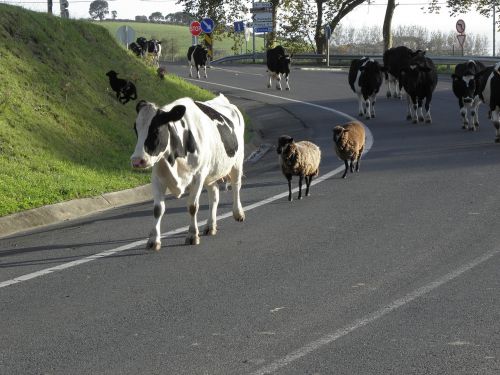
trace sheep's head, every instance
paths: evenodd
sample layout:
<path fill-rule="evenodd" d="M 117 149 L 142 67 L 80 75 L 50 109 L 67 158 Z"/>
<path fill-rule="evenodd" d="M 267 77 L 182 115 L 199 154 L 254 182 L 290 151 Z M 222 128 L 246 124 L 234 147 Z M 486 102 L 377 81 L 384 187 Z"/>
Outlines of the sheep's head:
<path fill-rule="evenodd" d="M 281 157 L 283 161 L 283 163 L 289 167 L 293 167 L 296 164 L 297 160 L 297 155 L 298 151 L 297 149 L 297 145 L 292 141 L 292 142 L 287 144 L 282 150 Z"/>
<path fill-rule="evenodd" d="M 333 133 L 333 141 L 336 143 L 338 143 L 338 141 L 341 137 L 345 131 L 344 127 L 343 127 L 339 125 L 337 126 L 336 126 L 332 129 Z"/>
<path fill-rule="evenodd" d="M 282 153 L 283 148 L 294 141 L 293 137 L 291 137 L 287 135 L 283 135 L 278 138 L 277 153 L 280 154 Z"/>

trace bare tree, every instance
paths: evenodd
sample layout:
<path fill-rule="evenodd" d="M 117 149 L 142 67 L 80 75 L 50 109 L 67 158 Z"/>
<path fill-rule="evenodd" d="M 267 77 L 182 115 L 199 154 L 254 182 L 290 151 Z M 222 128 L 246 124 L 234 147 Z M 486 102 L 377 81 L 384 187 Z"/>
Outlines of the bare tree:
<path fill-rule="evenodd" d="M 393 43 L 392 32 L 392 21 L 394 12 L 396 7 L 395 0 L 388 0 L 384 21 L 382 32 L 384 43 L 384 51 L 392 47 Z"/>

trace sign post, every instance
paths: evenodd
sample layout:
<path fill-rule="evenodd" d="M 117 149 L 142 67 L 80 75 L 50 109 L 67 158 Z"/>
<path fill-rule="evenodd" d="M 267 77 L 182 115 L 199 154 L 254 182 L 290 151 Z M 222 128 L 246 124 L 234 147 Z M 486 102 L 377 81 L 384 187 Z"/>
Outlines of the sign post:
<path fill-rule="evenodd" d="M 201 33 L 201 26 L 200 22 L 196 21 L 192 21 L 190 25 L 189 29 L 193 37 L 193 45 L 196 45 L 197 43 L 197 38 Z"/>
<path fill-rule="evenodd" d="M 464 35 L 465 27 L 465 22 L 461 19 L 459 19 L 456 23 L 456 29 L 459 34 L 457 36 L 458 41 L 460 46 L 461 46 L 462 56 L 464 55 L 464 51 L 463 47 L 466 37 L 465 33 Z"/>
<path fill-rule="evenodd" d="M 255 64 L 255 33 L 265 33 L 273 31 L 273 19 L 272 12 L 273 4 L 270 2 L 256 2 L 252 0 L 252 7 L 250 11 L 253 15 L 252 14 L 253 36 L 253 61 Z"/>
<path fill-rule="evenodd" d="M 215 25 L 213 20 L 209 18 L 203 18 L 200 25 L 201 26 L 201 30 L 205 33 L 204 40 L 206 46 L 208 50 L 209 61 L 213 61 L 213 42 L 212 33 L 214 29 Z"/>
<path fill-rule="evenodd" d="M 330 60 L 329 58 L 330 52 L 329 45 L 330 45 L 329 41 L 331 36 L 331 28 L 329 24 L 326 24 L 324 28 L 324 31 L 326 43 L 326 64 L 328 68 Z"/>

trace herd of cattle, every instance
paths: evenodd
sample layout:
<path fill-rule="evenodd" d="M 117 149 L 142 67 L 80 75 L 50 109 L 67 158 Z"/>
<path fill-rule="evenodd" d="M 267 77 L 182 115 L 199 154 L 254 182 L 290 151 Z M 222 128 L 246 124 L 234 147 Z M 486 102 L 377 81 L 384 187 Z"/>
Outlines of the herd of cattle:
<path fill-rule="evenodd" d="M 214 99 L 204 102 L 195 101 L 190 98 L 182 98 L 161 107 L 142 100 L 136 106 L 137 115 L 134 125 L 137 142 L 131 161 L 132 167 L 138 169 L 152 168 L 152 183 L 155 223 L 148 240 L 147 247 L 157 250 L 161 249 L 161 220 L 165 212 L 164 195 L 167 189 L 178 198 L 187 191 L 187 206 L 190 217 L 190 223 L 186 239 L 186 244 L 196 244 L 200 242 L 197 219 L 201 190 L 207 188 L 209 203 L 209 216 L 203 234 L 214 235 L 217 231 L 217 208 L 219 200 L 219 182 L 224 179 L 230 181 L 233 195 L 232 215 L 238 221 L 243 221 L 245 216 L 240 199 L 241 180 L 243 175 L 244 143 L 244 120 L 240 110 L 221 94 Z M 414 51 L 405 47 L 396 47 L 384 52 L 382 65 L 374 59 L 366 57 L 352 61 L 348 77 L 349 84 L 359 99 L 359 115 L 369 119 L 375 116 L 376 96 L 385 78 L 387 85 L 387 97 L 401 98 L 404 91 L 408 100 L 408 118 L 414 122 L 431 122 L 430 105 L 437 82 L 437 72 L 433 61 L 420 50 Z M 478 61 L 471 60 L 457 65 L 452 78 L 453 93 L 458 97 L 464 129 L 476 130 L 479 125 L 477 112 L 480 102 L 485 102 L 489 107 L 490 116 L 497 131 L 495 142 L 500 142 L 500 63 L 487 68 Z M 292 201 L 291 188 L 291 175 L 299 176 L 299 200 L 301 197 L 302 179 L 306 180 L 306 197 L 308 194 L 312 178 L 318 174 L 321 152 L 317 146 L 309 142 L 294 142 L 293 138 L 284 135 L 278 141 L 281 169 L 288 181 L 289 193 L 288 199 Z M 333 128 L 333 143 L 336 154 L 345 164 L 344 179 L 349 167 L 351 172 L 359 170 L 359 161 L 364 149 L 364 129 L 360 122 L 352 122 Z M 288 91 L 291 58 L 282 46 L 267 51 L 268 88 L 272 86 L 272 79 L 276 79 L 276 88 L 281 90 L 281 77 L 285 78 Z M 125 80 L 119 80 L 113 70 L 108 75 L 112 87 L 121 102 L 137 98 L 135 87 Z M 187 56 L 190 66 L 190 77 L 194 65 L 200 78 L 199 68 L 203 67 L 206 75 L 207 51 L 203 46 L 197 45 L 189 48 Z M 472 117 L 472 124 L 469 129 L 468 108 Z"/>
<path fill-rule="evenodd" d="M 369 119 L 376 116 L 374 108 L 377 94 L 380 89 L 384 75 L 387 83 L 387 97 L 402 98 L 402 88 L 406 94 L 408 106 L 407 118 L 415 123 L 424 122 L 431 123 L 430 104 L 438 79 L 436 67 L 431 59 L 425 55 L 425 51 L 420 50 L 414 51 L 404 46 L 388 49 L 383 56 L 383 66 L 374 60 L 366 57 L 352 61 L 349 73 L 349 83 L 353 91 L 357 94 L 359 103 L 359 115 Z M 489 108 L 488 114 L 496 130 L 495 142 L 500 142 L 500 62 L 493 66 L 485 67 L 480 61 L 470 60 L 456 65 L 452 80 L 452 89 L 458 101 L 463 122 L 462 128 L 474 131 L 479 128 L 478 109 L 481 102 L 485 103 Z M 469 111 L 471 118 L 471 125 L 469 121 Z"/>

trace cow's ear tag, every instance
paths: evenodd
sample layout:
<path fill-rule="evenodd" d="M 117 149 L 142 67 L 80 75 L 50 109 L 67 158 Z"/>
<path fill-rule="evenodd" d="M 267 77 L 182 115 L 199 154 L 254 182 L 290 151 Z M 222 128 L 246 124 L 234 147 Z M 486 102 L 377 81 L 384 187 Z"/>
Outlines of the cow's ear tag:
<path fill-rule="evenodd" d="M 179 121 L 184 115 L 186 111 L 186 107 L 182 105 L 177 105 L 170 110 L 169 115 L 170 118 L 169 121 Z"/>

